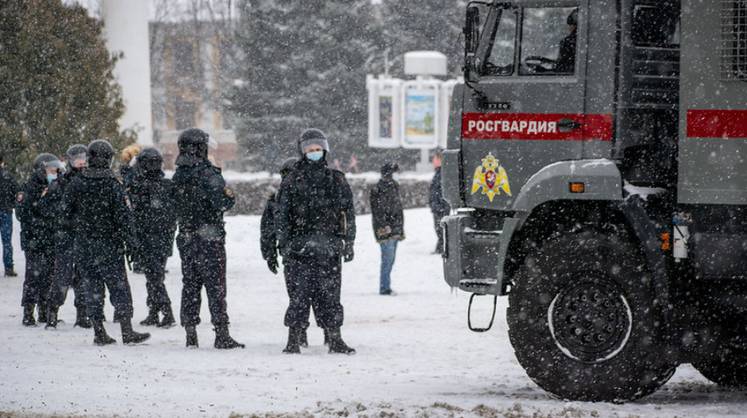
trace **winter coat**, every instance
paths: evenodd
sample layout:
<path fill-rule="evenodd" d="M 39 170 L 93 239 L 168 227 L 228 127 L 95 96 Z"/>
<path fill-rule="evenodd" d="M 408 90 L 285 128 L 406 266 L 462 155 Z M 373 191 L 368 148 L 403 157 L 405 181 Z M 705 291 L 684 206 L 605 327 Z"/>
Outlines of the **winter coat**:
<path fill-rule="evenodd" d="M 316 163 L 303 159 L 295 164 L 294 169 L 283 179 L 278 196 L 278 203 L 276 221 L 278 244 L 283 257 L 302 258 L 308 257 L 325 258 L 340 257 L 345 244 L 352 245 L 356 236 L 355 217 L 352 191 L 342 172 L 328 168 L 324 162 Z"/>
<path fill-rule="evenodd" d="M 223 216 L 224 212 L 232 208 L 236 202 L 233 192 L 227 187 L 219 168 L 213 166 L 208 160 L 198 160 L 191 164 L 179 165 L 173 177 L 177 218 L 180 232 L 202 232 L 204 238 L 225 239 L 225 234 Z"/>
<path fill-rule="evenodd" d="M 129 251 L 135 251 L 138 245 L 133 228 L 133 219 L 128 198 L 124 188 L 111 169 L 103 168 L 88 168 L 79 175 L 74 177 L 66 187 L 63 199 L 63 207 L 66 215 L 72 222 L 76 246 L 80 245 L 88 248 L 99 243 L 106 244 L 106 248 L 117 248 L 122 252 L 127 245 Z"/>
<path fill-rule="evenodd" d="M 373 227 L 375 238 L 379 242 L 391 239 L 400 240 L 404 239 L 404 222 L 403 207 L 399 191 L 399 184 L 391 178 L 385 178 L 380 180 L 370 193 L 370 204 L 372 213 Z"/>
<path fill-rule="evenodd" d="M 436 168 L 436 169 L 430 185 L 429 204 L 432 213 L 442 217 L 448 215 L 450 211 L 450 205 L 443 197 L 441 181 L 441 168 Z"/>
<path fill-rule="evenodd" d="M 267 260 L 277 256 L 277 238 L 275 220 L 275 213 L 277 209 L 277 196 L 274 192 L 268 199 L 263 213 L 261 218 L 260 231 L 260 246 L 263 259 Z"/>
<path fill-rule="evenodd" d="M 10 173 L 3 168 L 0 168 L 0 211 L 11 212 L 16 205 L 16 196 L 20 189 L 19 185 Z"/>
<path fill-rule="evenodd" d="M 56 224 L 55 219 L 56 214 L 54 204 L 48 193 L 48 184 L 46 178 L 39 173 L 34 173 L 25 185 L 17 199 L 16 216 L 21 225 L 21 248 L 27 252 L 50 252 L 54 250 L 54 236 Z"/>
<path fill-rule="evenodd" d="M 176 215 L 174 195 L 174 186 L 171 180 L 164 178 L 164 173 L 160 170 L 156 172 L 145 172 L 138 169 L 126 190 L 130 199 L 134 221 L 134 230 L 139 242 L 139 250 L 135 257 L 136 261 L 148 258 L 165 259 L 172 255 L 174 238 L 176 230 Z"/>
<path fill-rule="evenodd" d="M 49 185 L 46 198 L 49 203 L 48 205 L 53 210 L 55 219 L 54 223 L 55 237 L 56 244 L 68 245 L 72 245 L 74 225 L 72 219 L 65 216 L 66 210 L 64 204 L 64 194 L 67 188 L 74 178 L 80 175 L 81 171 L 76 169 L 70 169 Z"/>

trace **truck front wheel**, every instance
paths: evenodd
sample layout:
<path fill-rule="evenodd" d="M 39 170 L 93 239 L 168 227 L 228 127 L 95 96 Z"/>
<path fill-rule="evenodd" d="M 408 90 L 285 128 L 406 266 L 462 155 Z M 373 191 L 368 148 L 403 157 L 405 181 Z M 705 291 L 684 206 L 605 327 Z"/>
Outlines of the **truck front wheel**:
<path fill-rule="evenodd" d="M 677 366 L 665 358 L 663 350 L 657 344 L 651 278 L 639 253 L 621 233 L 604 233 L 592 231 L 565 234 L 547 241 L 538 252 L 529 256 L 518 273 L 510 294 L 507 315 L 510 338 L 518 360 L 532 380 L 544 389 L 565 399 L 591 401 L 624 401 L 638 398 L 653 392 L 670 378 Z"/>

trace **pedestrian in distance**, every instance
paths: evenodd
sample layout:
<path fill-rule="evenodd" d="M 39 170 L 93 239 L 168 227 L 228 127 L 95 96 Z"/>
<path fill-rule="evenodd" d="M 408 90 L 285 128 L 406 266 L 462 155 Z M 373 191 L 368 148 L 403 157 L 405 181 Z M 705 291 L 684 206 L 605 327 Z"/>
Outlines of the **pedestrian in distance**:
<path fill-rule="evenodd" d="M 51 183 L 47 195 L 49 205 L 55 213 L 54 220 L 54 241 L 55 251 L 53 274 L 48 299 L 48 311 L 46 328 L 56 328 L 58 321 L 58 312 L 60 307 L 64 305 L 70 286 L 74 289 L 74 303 L 76 310 L 76 320 L 74 325 L 83 328 L 91 328 L 87 313 L 85 289 L 75 259 L 74 232 L 74 225 L 71 219 L 65 216 L 66 212 L 64 205 L 64 194 L 68 186 L 74 178 L 80 176 L 87 166 L 87 147 L 79 143 L 68 148 L 65 155 L 66 163 L 66 171 Z"/>
<path fill-rule="evenodd" d="M 38 310 L 38 322 L 47 323 L 48 297 L 52 279 L 55 252 L 54 239 L 56 213 L 48 194 L 48 189 L 50 185 L 64 168 L 60 160 L 54 155 L 47 153 L 37 155 L 33 163 L 33 171 L 30 177 L 17 197 L 16 215 L 21 224 L 21 246 L 26 258 L 26 266 L 22 298 L 23 314 L 22 325 L 27 326 L 35 326 L 34 309 Z"/>
<path fill-rule="evenodd" d="M 139 324 L 145 326 L 156 326 L 167 329 L 176 323 L 172 310 L 171 303 L 165 284 L 165 268 L 167 260 L 172 254 L 176 225 L 176 219 L 173 181 L 166 179 L 162 168 L 164 159 L 156 148 L 145 148 L 137 155 L 134 173 L 127 190 L 132 206 L 135 232 L 139 243 L 138 250 L 133 256 L 133 261 L 139 265 L 146 277 L 148 316 Z"/>
<path fill-rule="evenodd" d="M 0 153 L 0 236 L 2 243 L 2 248 L 4 271 L 4 277 L 17 277 L 14 266 L 12 239 L 13 225 L 13 213 L 16 203 L 16 197 L 20 189 L 18 183 L 5 166 L 4 156 Z"/>
<path fill-rule="evenodd" d="M 131 322 L 133 311 L 131 289 L 126 275 L 125 262 L 126 251 L 136 251 L 138 244 L 132 228 L 133 220 L 129 201 L 123 186 L 111 168 L 114 150 L 109 142 L 99 139 L 88 144 L 88 168 L 70 182 L 65 192 L 63 205 L 67 215 L 73 222 L 75 249 L 75 263 L 82 277 L 87 297 L 87 312 L 94 330 L 94 345 L 115 344 L 115 340 L 108 335 L 103 325 L 104 311 L 105 285 L 110 293 L 110 299 L 115 309 L 114 320 L 120 324 L 123 344 L 139 344 L 150 338 L 150 334 L 133 331 Z"/>
<path fill-rule="evenodd" d="M 177 168 L 173 178 L 175 190 L 176 208 L 179 231 L 176 240 L 182 263 L 183 285 L 181 304 L 181 324 L 185 327 L 187 347 L 198 347 L 196 327 L 200 322 L 201 290 L 205 286 L 211 315 L 211 321 L 215 331 L 214 347 L 220 349 L 245 348 L 244 344 L 237 342 L 230 336 L 226 300 L 226 262 L 224 213 L 235 205 L 235 197 L 233 191 L 227 187 L 220 170 L 208 161 L 208 145 L 210 141 L 208 134 L 200 129 L 192 128 L 182 132 L 178 139 L 179 155 L 176 161 Z"/>
<path fill-rule="evenodd" d="M 444 245 L 443 229 L 441 223 L 442 219 L 449 214 L 451 209 L 449 203 L 444 199 L 441 182 L 442 175 L 441 172 L 441 155 L 439 151 L 433 158 L 433 163 L 435 170 L 430 186 L 429 200 L 429 204 L 433 217 L 434 223 L 434 227 L 437 237 L 437 244 L 434 253 L 442 254 Z"/>
<path fill-rule="evenodd" d="M 326 137 L 319 129 L 308 129 L 298 139 L 298 148 L 301 158 L 283 180 L 278 196 L 278 204 L 276 221 L 278 244 L 283 261 L 290 299 L 284 323 L 290 329 L 285 353 L 300 353 L 301 336 L 308 325 L 310 303 L 319 322 L 328 333 L 330 353 L 352 354 L 356 351 L 343 341 L 340 329 L 343 323 L 343 307 L 340 301 L 342 258 L 348 263 L 354 259 L 355 219 L 352 192 L 343 173 L 326 167 L 330 148 Z"/>
<path fill-rule="evenodd" d="M 399 185 L 392 176 L 400 169 L 396 163 L 386 163 L 381 168 L 381 179 L 371 191 L 370 198 L 374 235 L 381 248 L 381 259 L 379 295 L 395 295 L 391 287 L 391 272 L 395 261 L 398 242 L 404 240 L 404 216 L 402 203 L 399 190 Z"/>

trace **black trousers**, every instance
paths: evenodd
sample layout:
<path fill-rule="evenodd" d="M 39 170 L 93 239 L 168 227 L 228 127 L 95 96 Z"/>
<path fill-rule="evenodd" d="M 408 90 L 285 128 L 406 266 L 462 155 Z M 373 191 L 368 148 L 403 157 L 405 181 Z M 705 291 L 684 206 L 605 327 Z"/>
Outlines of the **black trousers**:
<path fill-rule="evenodd" d="M 49 303 L 50 307 L 57 309 L 65 303 L 68 291 L 71 286 L 74 290 L 74 304 L 77 310 L 86 312 L 86 296 L 81 277 L 78 271 L 75 262 L 75 251 L 72 239 L 67 241 L 63 239 L 58 243 L 55 256 L 54 263 L 53 281 L 49 291 Z"/>
<path fill-rule="evenodd" d="M 336 257 L 327 259 L 307 258 L 287 258 L 283 260 L 287 287 L 289 298 L 289 303 L 284 322 L 287 327 L 296 328 L 307 328 L 309 324 L 309 315 L 310 307 L 313 307 L 318 325 L 324 329 L 337 328 L 342 326 L 344 318 L 344 309 L 340 301 L 341 279 L 341 258 Z"/>
<path fill-rule="evenodd" d="M 444 248 L 443 232 L 443 228 L 441 224 L 441 220 L 449 213 L 433 213 L 434 225 L 434 229 L 437 236 L 437 243 L 436 250 L 440 251 Z"/>
<path fill-rule="evenodd" d="M 226 301 L 226 262 L 225 241 L 221 238 L 205 236 L 198 233 L 180 232 L 176 240 L 182 263 L 183 287 L 182 292 L 180 318 L 182 326 L 194 326 L 200 323 L 201 294 L 202 286 L 206 289 L 212 324 L 216 326 L 229 325 Z"/>
<path fill-rule="evenodd" d="M 86 294 L 87 314 L 92 321 L 104 321 L 105 286 L 109 290 L 111 302 L 115 309 L 114 316 L 115 321 L 131 320 L 133 313 L 131 290 L 126 273 L 124 255 L 120 244 L 106 240 L 87 239 L 81 242 L 76 242 L 75 251 L 76 255 L 75 262 L 78 268 Z"/>
<path fill-rule="evenodd" d="M 146 278 L 146 284 L 147 298 L 146 303 L 149 308 L 159 310 L 170 308 L 171 302 L 164 282 L 165 278 L 165 267 L 167 258 L 161 256 L 156 255 L 144 257 L 140 262 L 140 265 Z"/>
<path fill-rule="evenodd" d="M 25 275 L 21 302 L 22 306 L 37 304 L 46 309 L 53 274 L 54 250 L 43 250 L 41 251 L 25 251 L 26 262 Z"/>

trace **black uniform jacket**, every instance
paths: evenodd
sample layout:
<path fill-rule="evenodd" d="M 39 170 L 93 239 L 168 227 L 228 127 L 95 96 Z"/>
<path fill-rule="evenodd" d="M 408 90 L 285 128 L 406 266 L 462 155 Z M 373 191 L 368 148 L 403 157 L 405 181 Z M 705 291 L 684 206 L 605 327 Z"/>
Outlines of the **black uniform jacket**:
<path fill-rule="evenodd" d="M 303 159 L 295 164 L 294 168 L 283 180 L 278 196 L 278 205 L 275 219 L 277 230 L 278 246 L 283 257 L 308 257 L 331 258 L 340 256 L 345 243 L 352 245 L 356 236 L 355 215 L 352 192 L 342 172 L 329 169 L 324 162 L 315 163 Z"/>
<path fill-rule="evenodd" d="M 447 201 L 443 197 L 441 181 L 442 175 L 440 167 L 436 169 L 430 185 L 429 204 L 432 213 L 442 216 L 447 215 L 450 211 L 450 207 Z"/>
<path fill-rule="evenodd" d="M 223 213 L 233 207 L 235 203 L 235 198 L 233 192 L 227 188 L 220 169 L 214 166 L 208 160 L 199 160 L 191 164 L 178 166 L 173 178 L 175 193 L 176 210 L 180 232 L 196 232 L 205 226 L 214 227 L 209 230 L 216 230 L 219 235 L 214 238 L 225 239 Z"/>
<path fill-rule="evenodd" d="M 36 171 L 24 186 L 17 199 L 16 216 L 21 224 L 21 245 L 23 250 L 35 252 L 49 251 L 54 249 L 55 216 L 56 214 L 49 198 L 47 180 Z"/>
<path fill-rule="evenodd" d="M 144 257 L 167 258 L 172 255 L 174 238 L 176 227 L 176 208 L 173 182 L 165 178 L 163 171 L 145 172 L 136 168 L 136 173 L 132 178 L 128 186 L 127 192 L 131 202 L 134 220 L 134 228 L 140 244 L 138 254 L 134 254 L 139 260 Z"/>
<path fill-rule="evenodd" d="M 391 178 L 382 178 L 370 192 L 370 203 L 371 207 L 374 233 L 377 241 L 382 241 L 390 239 L 395 239 L 400 240 L 404 238 L 404 221 L 403 208 L 398 183 Z"/>
<path fill-rule="evenodd" d="M 261 218 L 260 231 L 260 246 L 263 259 L 267 260 L 277 256 L 277 238 L 275 220 L 275 213 L 277 209 L 277 196 L 274 192 L 268 199 L 263 213 Z"/>

